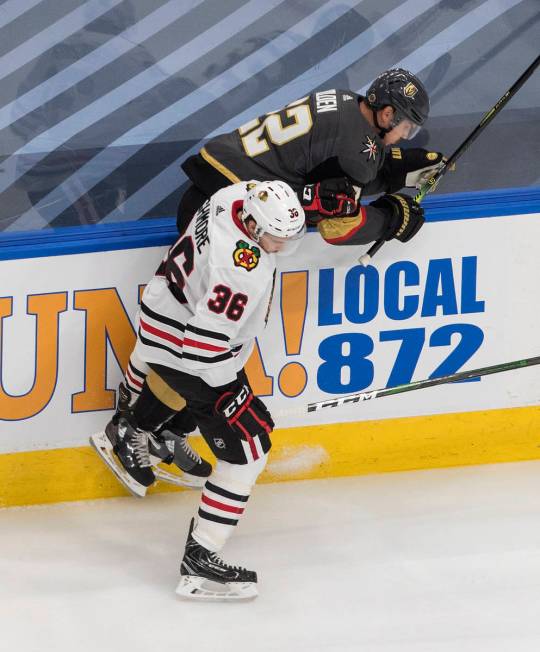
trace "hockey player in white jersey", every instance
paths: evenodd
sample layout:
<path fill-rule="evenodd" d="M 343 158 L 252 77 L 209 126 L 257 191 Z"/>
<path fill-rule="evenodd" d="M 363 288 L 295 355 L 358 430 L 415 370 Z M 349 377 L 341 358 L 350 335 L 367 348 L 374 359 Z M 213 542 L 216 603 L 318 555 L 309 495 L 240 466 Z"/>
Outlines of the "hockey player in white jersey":
<path fill-rule="evenodd" d="M 225 564 L 218 555 L 235 528 L 245 509 L 251 490 L 264 466 L 271 446 L 270 435 L 274 425 L 271 416 L 262 401 L 252 393 L 244 368 L 256 338 L 265 327 L 273 293 L 277 255 L 290 255 L 305 232 L 304 212 L 294 191 L 282 181 L 240 183 L 220 190 L 196 212 L 166 256 L 143 294 L 135 354 L 150 370 L 139 397 L 107 433 L 114 444 L 117 457 L 131 481 L 145 488 L 155 480 L 150 458 L 149 444 L 163 422 L 186 404 L 204 438 L 216 456 L 217 462 L 203 489 L 197 519 L 191 521 L 177 593 L 183 597 L 209 599 L 243 599 L 257 596 L 256 572 Z"/>
<path fill-rule="evenodd" d="M 238 130 L 210 139 L 200 153 L 189 158 L 181 167 L 193 183 L 182 197 L 178 211 L 178 229 L 181 234 L 185 229 L 185 223 L 212 193 L 232 183 L 250 179 L 281 178 L 297 191 L 309 222 L 316 224 L 325 241 L 338 246 L 364 244 L 383 238 L 408 242 L 424 224 L 423 210 L 408 195 L 396 194 L 403 186 L 418 187 L 422 180 L 434 174 L 443 163 L 443 154 L 418 148 L 401 149 L 394 146 L 385 153 L 385 145 L 396 145 L 399 140 L 412 138 L 428 118 L 430 104 L 427 91 L 416 76 L 404 69 L 391 69 L 377 76 L 364 97 L 348 90 L 340 91 L 335 89 L 314 93 L 283 108 L 251 121 Z M 161 479 L 198 486 L 212 470 L 188 445 L 187 434 L 196 426 L 188 410 L 183 410 L 161 428 L 150 443 L 152 458 L 175 464 L 183 473 L 181 477 L 165 473 L 154 465 L 151 471 Z M 113 422 L 118 421 L 127 406 L 140 392 L 149 367 L 133 352 L 124 381 L 120 388 L 120 401 Z M 385 194 L 362 208 L 358 201 L 360 187 L 364 194 Z M 266 131 L 285 130 L 290 137 L 259 139 L 262 127 Z M 110 440 L 102 433 L 99 444 L 103 451 Z M 135 494 L 140 495 L 140 487 L 130 487 Z M 292 116 L 297 124 L 289 125 Z"/>

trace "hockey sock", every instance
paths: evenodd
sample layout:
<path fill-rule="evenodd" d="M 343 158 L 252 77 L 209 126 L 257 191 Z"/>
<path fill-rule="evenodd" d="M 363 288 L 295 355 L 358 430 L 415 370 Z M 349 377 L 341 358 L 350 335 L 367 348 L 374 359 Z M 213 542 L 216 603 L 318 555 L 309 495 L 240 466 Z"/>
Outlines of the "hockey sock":
<path fill-rule="evenodd" d="M 141 392 L 146 376 L 150 369 L 146 363 L 140 359 L 135 350 L 134 350 L 131 355 L 125 375 L 124 382 L 131 395 L 130 405 L 133 404 Z"/>
<path fill-rule="evenodd" d="M 203 489 L 198 514 L 197 522 L 192 534 L 193 538 L 205 548 L 214 552 L 218 552 L 222 549 L 234 530 L 245 509 L 249 496 L 258 476 L 266 464 L 267 454 L 254 462 L 241 465 L 218 460 Z"/>
<path fill-rule="evenodd" d="M 174 410 L 157 398 L 150 388 L 146 380 L 134 406 L 133 413 L 138 427 L 146 431 L 155 432 L 161 425 L 175 414 Z"/>
<path fill-rule="evenodd" d="M 183 408 L 170 419 L 167 423 L 167 427 L 170 427 L 172 430 L 186 434 L 192 433 L 197 427 L 197 423 L 187 408 Z"/>

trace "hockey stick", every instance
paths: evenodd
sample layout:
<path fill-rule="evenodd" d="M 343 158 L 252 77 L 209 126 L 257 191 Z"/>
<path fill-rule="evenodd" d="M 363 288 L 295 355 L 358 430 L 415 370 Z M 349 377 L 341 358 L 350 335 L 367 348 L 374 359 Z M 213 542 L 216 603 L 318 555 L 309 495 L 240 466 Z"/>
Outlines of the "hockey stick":
<path fill-rule="evenodd" d="M 464 141 L 444 163 L 437 173 L 421 185 L 414 199 L 417 203 L 421 203 L 427 193 L 434 189 L 441 178 L 469 148 L 486 127 L 510 100 L 533 73 L 540 62 L 540 54 L 518 79 L 497 102 L 482 118 L 480 122 Z M 385 239 L 378 239 L 371 247 L 368 251 L 359 258 L 359 262 L 364 266 L 368 265 L 371 259 L 379 250 L 384 245 Z"/>
<path fill-rule="evenodd" d="M 376 398 L 393 395 L 426 388 L 448 383 L 502 372 L 535 365 L 540 364 L 540 356 L 529 358 L 490 366 L 468 371 L 464 371 L 436 378 L 422 380 L 392 387 L 357 393 L 308 404 L 307 411 L 311 412 L 330 407 L 337 407 L 343 405 L 361 402 Z"/>

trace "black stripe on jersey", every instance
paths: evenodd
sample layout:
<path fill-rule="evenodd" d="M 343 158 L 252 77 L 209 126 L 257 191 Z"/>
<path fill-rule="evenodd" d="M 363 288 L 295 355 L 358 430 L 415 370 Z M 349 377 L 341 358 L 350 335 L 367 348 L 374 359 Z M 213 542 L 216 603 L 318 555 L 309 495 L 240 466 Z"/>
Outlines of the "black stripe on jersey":
<path fill-rule="evenodd" d="M 143 302 L 141 302 L 141 311 L 147 316 L 155 320 L 177 329 L 183 333 L 184 333 L 185 329 L 185 325 L 182 323 L 160 314 L 155 312 L 151 309 Z"/>
<path fill-rule="evenodd" d="M 141 329 L 139 327 L 138 337 L 142 343 L 148 346 L 151 346 L 162 349 L 170 353 L 176 357 L 180 359 L 184 356 L 180 353 L 163 344 L 147 338 L 141 333 Z"/>
<path fill-rule="evenodd" d="M 185 305 L 187 302 L 184 292 L 180 289 L 174 280 L 167 278 L 168 288 L 172 295 L 180 304 Z"/>
<path fill-rule="evenodd" d="M 230 340 L 230 337 L 222 333 L 217 332 L 208 330 L 193 326 L 189 324 L 186 324 L 185 329 L 190 331 L 196 334 L 227 342 Z"/>
<path fill-rule="evenodd" d="M 250 496 L 241 495 L 228 491 L 208 481 L 205 484 L 205 488 L 214 493 L 226 498 L 242 502 L 247 502 Z"/>
<path fill-rule="evenodd" d="M 238 523 L 238 519 L 231 519 L 218 516 L 205 511 L 199 508 L 198 515 L 202 518 L 222 524 L 236 526 Z"/>
<path fill-rule="evenodd" d="M 189 353 L 184 350 L 182 355 L 186 359 L 203 362 L 207 364 L 211 364 L 223 361 L 233 357 L 233 355 L 231 351 L 211 357 L 207 357 L 199 354 L 193 354 Z"/>
<path fill-rule="evenodd" d="M 128 367 L 133 376 L 140 379 L 144 381 L 146 374 L 145 374 L 136 368 L 133 365 L 130 360 L 128 363 Z"/>

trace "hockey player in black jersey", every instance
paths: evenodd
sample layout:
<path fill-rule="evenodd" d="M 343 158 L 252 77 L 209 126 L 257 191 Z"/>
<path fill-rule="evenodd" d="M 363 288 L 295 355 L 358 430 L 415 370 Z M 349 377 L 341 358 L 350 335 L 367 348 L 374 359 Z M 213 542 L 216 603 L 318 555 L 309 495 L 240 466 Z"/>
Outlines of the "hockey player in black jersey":
<path fill-rule="evenodd" d="M 365 244 L 381 238 L 408 241 L 418 232 L 424 222 L 423 211 L 408 195 L 396 193 L 403 187 L 414 187 L 436 172 L 443 159 L 443 154 L 416 148 L 402 149 L 394 146 L 401 140 L 411 140 L 418 132 L 429 115 L 429 99 L 426 89 L 414 75 L 402 69 L 393 69 L 384 72 L 372 83 L 365 97 L 348 90 L 332 89 L 311 94 L 292 103 L 280 110 L 255 118 L 234 131 L 211 139 L 196 155 L 189 158 L 182 167 L 192 182 L 180 201 L 178 212 L 179 227 L 216 189 L 242 180 L 276 178 L 287 182 L 299 194 L 309 223 L 316 224 L 323 238 L 329 243 L 339 245 Z M 371 195 L 385 193 L 365 207 L 360 206 L 360 195 Z"/>

